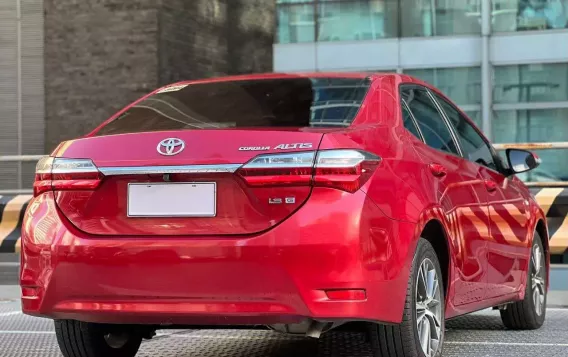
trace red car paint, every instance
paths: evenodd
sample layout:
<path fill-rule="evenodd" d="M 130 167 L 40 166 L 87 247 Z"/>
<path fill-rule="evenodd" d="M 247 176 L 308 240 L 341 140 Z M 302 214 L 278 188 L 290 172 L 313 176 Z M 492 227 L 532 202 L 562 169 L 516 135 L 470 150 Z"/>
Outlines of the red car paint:
<path fill-rule="evenodd" d="M 302 184 L 279 187 L 251 186 L 242 170 L 231 173 L 172 174 L 171 181 L 215 181 L 219 187 L 217 217 L 183 219 L 161 218 L 134 218 L 126 216 L 126 186 L 133 182 L 161 182 L 161 175 L 103 177 L 93 190 L 55 190 L 49 185 L 30 202 L 23 221 L 21 267 L 22 305 L 27 315 L 105 323 L 173 324 L 266 324 L 299 322 L 306 318 L 336 321 L 365 320 L 400 324 L 410 268 L 417 241 L 427 224 L 435 222 L 444 228 L 449 254 L 446 318 L 523 298 L 531 244 L 538 222 L 546 223 L 544 215 L 522 182 L 453 155 L 430 148 L 409 133 L 402 124 L 399 85 L 407 82 L 424 86 L 442 96 L 436 89 L 407 75 L 370 75 L 371 86 L 355 119 L 349 128 L 327 129 L 303 128 L 270 128 L 194 130 L 97 136 L 96 132 L 123 114 L 129 106 L 84 138 L 63 143 L 51 155 L 58 158 L 90 159 L 98 167 L 245 164 L 260 154 L 308 151 L 299 145 L 287 150 L 271 149 L 282 143 L 312 143 L 313 150 L 356 149 L 377 155 L 381 159 L 354 193 L 335 185 L 333 172 Z M 320 73 L 295 75 L 272 74 L 222 78 L 185 84 L 288 78 L 366 78 L 366 74 L 339 74 Z M 156 143 L 171 136 L 185 140 L 188 148 L 179 155 L 167 157 L 157 154 Z M 297 197 L 294 205 L 274 207 L 266 202 L 273 195 Z M 239 147 L 272 147 L 268 152 L 240 151 Z"/>

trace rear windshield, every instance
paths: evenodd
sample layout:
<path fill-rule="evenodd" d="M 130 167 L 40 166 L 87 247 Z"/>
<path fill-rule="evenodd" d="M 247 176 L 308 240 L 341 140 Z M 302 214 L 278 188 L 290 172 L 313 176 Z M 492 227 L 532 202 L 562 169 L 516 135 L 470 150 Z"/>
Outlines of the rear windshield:
<path fill-rule="evenodd" d="M 99 130 L 95 135 L 103 135 L 166 130 L 234 128 L 243 127 L 347 127 L 352 123 L 370 86 L 370 81 L 366 79 L 338 78 L 313 78 L 299 77 L 297 78 L 252 80 L 242 81 L 229 81 L 199 84 L 181 85 L 164 89 L 142 101 Z"/>

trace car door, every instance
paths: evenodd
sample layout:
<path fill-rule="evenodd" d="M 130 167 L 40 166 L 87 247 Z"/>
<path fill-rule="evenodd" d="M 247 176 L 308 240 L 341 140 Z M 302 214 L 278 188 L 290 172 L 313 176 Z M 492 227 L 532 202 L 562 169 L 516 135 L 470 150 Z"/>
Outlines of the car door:
<path fill-rule="evenodd" d="M 504 168 L 494 149 L 480 133 L 453 105 L 438 96 L 437 98 L 454 129 L 466 158 L 477 166 L 479 174 L 485 186 L 485 194 L 490 221 L 490 238 L 488 242 L 487 265 L 488 298 L 514 293 L 520 285 L 523 274 L 523 267 L 527 266 L 528 233 L 529 205 L 528 200 L 523 197 L 518 182 L 509 179 L 502 174 Z"/>
<path fill-rule="evenodd" d="M 487 240 L 489 236 L 489 219 L 487 213 L 486 198 L 479 189 L 482 184 L 476 166 L 462 158 L 460 148 L 447 122 L 429 91 L 422 87 L 411 86 L 401 89 L 403 105 L 407 105 L 421 132 L 425 145 L 417 145 L 416 150 L 430 172 L 427 188 L 433 195 L 432 200 L 442 208 L 453 254 L 452 259 L 456 268 L 452 286 L 454 290 L 452 303 L 457 306 L 478 302 L 484 299 L 486 294 L 486 261 Z"/>

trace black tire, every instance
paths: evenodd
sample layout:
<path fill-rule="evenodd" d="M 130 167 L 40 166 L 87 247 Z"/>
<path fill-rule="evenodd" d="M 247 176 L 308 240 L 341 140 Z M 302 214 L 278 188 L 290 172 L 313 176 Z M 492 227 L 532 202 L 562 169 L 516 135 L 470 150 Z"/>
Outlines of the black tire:
<path fill-rule="evenodd" d="M 55 320 L 55 326 L 56 336 L 61 351 L 64 357 L 134 357 L 137 353 L 141 344 L 142 340 L 141 334 L 136 331 L 136 329 L 127 327 L 95 324 L 70 320 Z M 112 332 L 116 335 L 126 334 L 125 341 L 121 342 L 120 345 L 114 344 L 113 348 L 104 336 Z"/>
<path fill-rule="evenodd" d="M 445 308 L 445 293 L 443 283 L 443 277 L 438 258 L 431 244 L 425 239 L 421 238 L 418 243 L 412 264 L 410 277 L 408 282 L 407 291 L 402 323 L 399 325 L 389 326 L 371 323 L 368 325 L 368 334 L 374 357 L 424 357 L 425 355 L 421 346 L 418 331 L 416 309 L 416 293 L 417 279 L 421 265 L 427 258 L 433 264 L 438 278 L 440 298 L 439 304 L 441 311 L 439 342 L 437 350 L 431 357 L 438 357 L 442 355 L 442 350 L 445 332 L 445 324 L 444 320 Z"/>
<path fill-rule="evenodd" d="M 500 311 L 501 317 L 504 324 L 507 328 L 515 330 L 532 330 L 540 328 L 544 323 L 546 315 L 546 303 L 547 299 L 546 282 L 546 264 L 545 255 L 541 238 L 537 232 L 535 232 L 530 256 L 530 260 L 524 299 L 507 305 L 505 309 Z M 533 295 L 535 291 L 533 284 L 533 280 L 535 247 L 538 247 L 541 257 L 540 256 L 541 268 L 545 271 L 542 276 L 543 282 L 542 290 L 544 295 L 540 316 L 537 310 L 537 308 L 533 299 Z M 537 285 L 536 289 L 540 289 Z"/>

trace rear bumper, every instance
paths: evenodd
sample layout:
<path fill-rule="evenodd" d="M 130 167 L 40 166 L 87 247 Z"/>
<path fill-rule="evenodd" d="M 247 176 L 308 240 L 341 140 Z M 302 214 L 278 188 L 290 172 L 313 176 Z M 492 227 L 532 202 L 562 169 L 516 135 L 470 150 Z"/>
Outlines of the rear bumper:
<path fill-rule="evenodd" d="M 22 233 L 22 254 L 21 277 L 23 310 L 26 314 L 57 319 L 74 319 L 82 321 L 107 323 L 172 324 L 210 325 L 297 323 L 307 318 L 326 321 L 365 320 L 399 324 L 401 320 L 414 243 L 414 225 L 390 220 L 361 192 L 349 194 L 327 189 L 317 189 L 305 205 L 290 218 L 268 232 L 250 237 L 146 237 L 134 238 L 89 236 L 75 229 L 58 211 L 49 192 L 31 201 L 25 216 Z M 329 300 L 325 291 L 335 289 L 365 289 L 366 300 L 350 301 Z"/>

